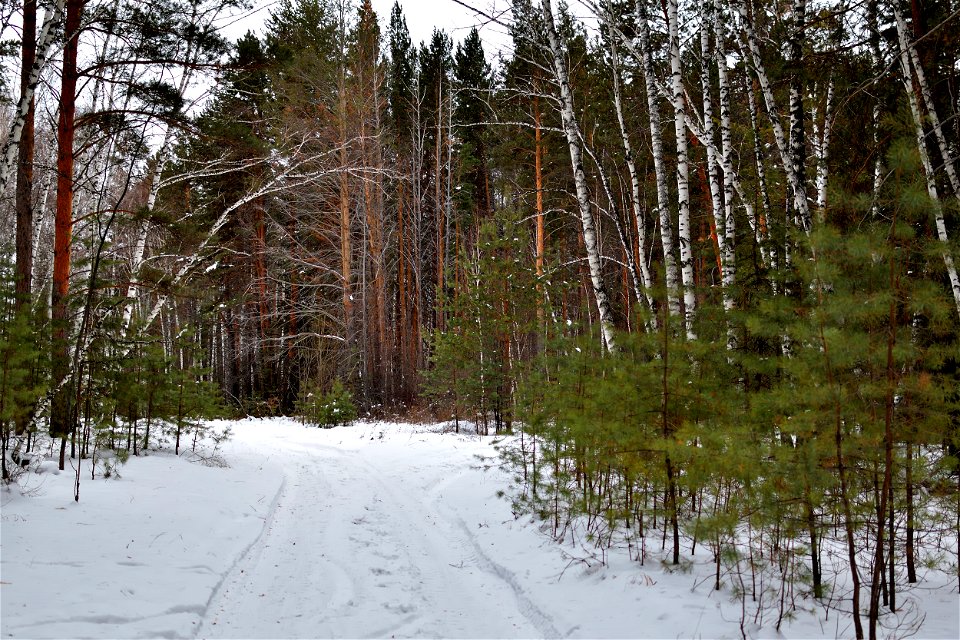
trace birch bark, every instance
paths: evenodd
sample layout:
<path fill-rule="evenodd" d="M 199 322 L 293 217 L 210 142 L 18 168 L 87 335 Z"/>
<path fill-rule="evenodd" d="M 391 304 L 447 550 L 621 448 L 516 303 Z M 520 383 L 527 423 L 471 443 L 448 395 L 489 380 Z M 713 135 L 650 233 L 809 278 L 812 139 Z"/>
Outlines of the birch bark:
<path fill-rule="evenodd" d="M 790 57 L 789 61 L 790 71 L 789 109 L 790 113 L 789 138 L 789 150 L 792 167 L 794 188 L 800 188 L 799 192 L 795 191 L 795 212 L 798 226 L 808 233 L 812 228 L 812 221 L 806 196 L 806 170 L 805 163 L 806 153 L 805 116 L 803 100 L 802 59 L 803 54 L 802 47 L 805 28 L 806 12 L 806 0 L 792 0 L 792 25 L 790 30 L 789 43 Z M 800 193 L 803 193 L 803 206 L 800 205 Z"/>
<path fill-rule="evenodd" d="M 570 86 L 567 68 L 554 20 L 551 0 L 541 0 L 542 12 L 553 62 L 553 70 L 560 89 L 562 122 L 569 148 L 575 183 L 585 246 L 588 260 L 591 282 L 597 304 L 600 326 L 604 344 L 608 351 L 613 352 L 617 350 L 614 334 L 614 329 L 609 301 L 602 277 L 600 256 L 586 176 L 583 165 L 581 143 L 581 133 L 575 116 L 572 93 Z"/>
<path fill-rule="evenodd" d="M 737 191 L 744 205 L 749 223 L 760 248 L 762 262 L 769 265 L 769 257 L 767 249 L 767 234 L 765 225 L 758 226 L 753 206 L 740 187 L 733 160 L 734 152 L 732 139 L 730 95 L 726 56 L 723 45 L 724 39 L 716 6 L 714 6 L 711 25 L 715 38 L 714 54 L 718 71 L 721 150 L 720 158 L 724 181 L 724 232 L 726 236 L 724 266 L 724 286 L 728 289 L 733 286 L 736 280 L 736 258 L 735 254 L 736 224 L 733 207 L 733 193 Z"/>
<path fill-rule="evenodd" d="M 694 274 L 690 211 L 688 144 L 684 93 L 679 41 L 678 0 L 668 0 L 667 7 L 670 48 L 671 84 L 673 97 L 674 121 L 677 155 L 678 227 L 681 274 L 684 303 L 684 323 L 688 339 L 694 339 L 693 321 L 696 311 L 696 299 L 694 287 Z"/>
<path fill-rule="evenodd" d="M 924 171 L 928 194 L 934 204 L 933 211 L 938 238 L 942 245 L 941 256 L 944 262 L 957 312 L 960 317 L 960 278 L 951 251 L 942 204 L 940 200 L 933 167 L 926 144 L 926 140 L 919 101 L 912 85 L 911 63 L 908 51 L 904 44 L 904 35 L 898 23 L 898 34 L 901 39 L 899 58 L 904 83 L 913 120 L 918 149 Z"/>
<path fill-rule="evenodd" d="M 898 40 L 901 51 L 908 56 L 909 64 L 900 63 L 904 68 L 904 80 L 912 85 L 915 77 L 916 83 L 926 109 L 926 115 L 929 119 L 933 132 L 937 142 L 944 168 L 955 197 L 960 201 L 960 179 L 955 168 L 954 159 L 943 131 L 943 127 L 934 103 L 931 89 L 920 61 L 916 48 L 908 37 L 906 24 L 902 14 L 896 2 L 890 2 L 896 20 Z M 913 68 L 913 76 L 909 71 L 911 63 Z M 915 88 L 908 85 L 908 92 Z"/>
<path fill-rule="evenodd" d="M 756 99 L 752 81 L 747 77 L 745 85 L 748 101 L 748 106 L 754 145 L 754 157 L 762 209 L 762 213 L 759 217 L 758 222 L 761 239 L 765 236 L 766 240 L 770 241 L 770 223 L 772 219 L 772 205 L 767 182 L 762 139 L 760 132 Z M 773 269 L 779 268 L 777 244 L 768 241 L 769 247 L 770 265 Z M 774 291 L 776 292 L 776 280 L 774 280 Z"/>
<path fill-rule="evenodd" d="M 660 226 L 661 245 L 663 252 L 668 305 L 671 315 L 679 316 L 681 309 L 679 298 L 680 284 L 680 276 L 675 255 L 675 247 L 671 217 L 669 211 L 669 195 L 664 158 L 659 107 L 657 103 L 657 89 L 649 41 L 649 25 L 643 1 L 637 0 L 636 7 L 639 27 L 640 55 L 644 77 L 648 109 L 648 117 L 651 136 L 651 147 L 656 178 L 658 215 Z"/>
<path fill-rule="evenodd" d="M 872 68 L 877 78 L 882 77 L 885 73 L 880 45 L 881 37 L 878 24 L 878 0 L 869 0 L 867 4 L 867 11 L 870 47 Z M 871 211 L 874 216 L 879 215 L 878 200 L 883 178 L 883 158 L 878 152 L 873 164 L 873 202 Z M 879 149 L 881 112 L 879 98 L 874 103 L 872 110 L 872 139 L 874 147 Z"/>
<path fill-rule="evenodd" d="M 773 131 L 774 139 L 778 149 L 787 179 L 793 194 L 793 204 L 803 232 L 810 233 L 810 211 L 804 181 L 794 162 L 794 154 L 788 142 L 781 122 L 777 105 L 766 70 L 761 58 L 757 36 L 742 0 L 736 0 L 736 8 L 741 18 L 741 24 L 746 36 L 748 51 L 753 69 L 759 83 Z"/>
<path fill-rule="evenodd" d="M 711 198 L 712 212 L 716 229 L 717 246 L 722 274 L 723 289 L 722 293 L 724 308 L 729 310 L 733 306 L 726 285 L 729 253 L 727 245 L 725 202 L 732 198 L 732 194 L 722 194 L 716 170 L 720 164 L 714 142 L 716 135 L 714 125 L 715 116 L 713 107 L 711 73 L 710 63 L 712 59 L 711 35 L 714 10 L 712 0 L 706 0 L 702 7 L 700 38 L 701 67 L 700 74 L 703 108 L 703 140 L 706 152 L 706 173 Z"/>
<path fill-rule="evenodd" d="M 610 33 L 609 44 L 613 78 L 613 90 L 614 104 L 624 149 L 625 160 L 631 180 L 631 207 L 637 231 L 636 243 L 637 247 L 637 255 L 636 260 L 639 264 L 639 273 L 643 291 L 637 291 L 637 299 L 641 302 L 645 302 L 648 309 L 652 311 L 654 303 L 650 291 L 653 284 L 646 253 L 646 225 L 643 214 L 640 197 L 640 183 L 633 150 L 623 112 L 621 90 L 621 74 L 619 66 L 619 53 L 613 33 Z"/>
<path fill-rule="evenodd" d="M 828 84 L 822 128 L 818 136 L 815 110 L 813 119 L 814 135 L 816 146 L 817 172 L 816 177 L 817 203 L 818 215 L 821 221 L 825 218 L 828 196 L 827 192 L 829 173 L 828 160 L 833 121 L 833 107 L 835 88 L 834 80 L 832 75 Z"/>
<path fill-rule="evenodd" d="M 0 193 L 5 190 L 7 182 L 13 171 L 17 158 L 19 144 L 23 133 L 27 118 L 39 81 L 41 73 L 49 60 L 57 33 L 56 26 L 60 21 L 64 13 L 66 0 L 56 0 L 55 4 L 46 10 L 40 34 L 36 42 L 35 56 L 25 89 L 20 98 L 15 116 L 3 148 L 2 161 L 0 165 Z"/>

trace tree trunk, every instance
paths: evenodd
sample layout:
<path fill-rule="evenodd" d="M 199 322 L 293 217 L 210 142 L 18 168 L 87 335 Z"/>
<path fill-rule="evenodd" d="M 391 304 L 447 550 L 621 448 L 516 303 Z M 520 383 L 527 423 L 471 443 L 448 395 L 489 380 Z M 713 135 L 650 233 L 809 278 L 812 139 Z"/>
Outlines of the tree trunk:
<path fill-rule="evenodd" d="M 833 121 L 834 81 L 832 75 L 828 84 L 822 129 L 819 136 L 817 136 L 817 124 L 815 118 L 813 123 L 816 148 L 817 171 L 816 176 L 817 202 L 818 215 L 821 220 L 825 220 L 828 195 L 827 191 L 829 174 L 828 160 Z"/>
<path fill-rule="evenodd" d="M 32 290 L 33 250 L 33 169 L 35 145 L 34 127 L 35 105 L 30 87 L 30 76 L 34 63 L 36 51 L 36 0 L 23 0 L 23 31 L 21 51 L 21 96 L 31 95 L 24 121 L 18 151 L 17 181 L 15 198 L 16 220 L 16 240 L 15 300 L 14 305 L 15 313 L 20 314 L 29 308 Z M 28 426 L 28 417 L 24 415 L 16 418 L 15 433 L 22 436 Z"/>
<path fill-rule="evenodd" d="M 812 585 L 815 598 L 819 599 L 823 597 L 822 578 L 822 571 L 820 561 L 820 554 L 818 541 L 816 517 L 809 486 L 805 486 L 804 504 L 806 521 L 810 543 L 811 568 L 812 572 Z"/>
<path fill-rule="evenodd" d="M 31 294 L 33 215 L 32 193 L 33 181 L 35 100 L 30 98 L 24 120 L 18 151 L 17 183 L 15 200 L 16 216 L 16 247 L 15 308 L 18 312 L 28 304 Z M 21 50 L 21 97 L 30 94 L 30 73 L 33 67 L 36 51 L 36 0 L 23 0 L 23 32 Z"/>
<path fill-rule="evenodd" d="M 539 99 L 535 97 L 534 102 L 535 136 L 535 178 L 536 200 L 536 237 L 535 241 L 536 247 L 535 261 L 536 275 L 541 278 L 544 274 L 545 231 L 542 162 L 543 150 L 541 124 L 541 116 L 539 106 Z M 538 313 L 542 321 L 543 312 L 541 300 Z"/>
<path fill-rule="evenodd" d="M 344 334 L 348 351 L 354 346 L 354 309 L 351 268 L 352 262 L 350 199 L 349 175 L 347 169 L 349 162 L 347 136 L 347 111 L 346 68 L 341 68 L 339 92 L 340 96 L 339 135 L 341 172 L 339 178 L 339 210 L 341 275 Z"/>
<path fill-rule="evenodd" d="M 834 402 L 834 441 L 837 460 L 837 471 L 840 483 L 840 498 L 846 542 L 848 566 L 851 575 L 852 587 L 851 604 L 856 640 L 863 640 L 864 636 L 860 613 L 860 602 L 861 582 L 857 559 L 857 542 L 855 538 L 855 526 L 843 449 L 843 418 L 840 397 L 835 397 Z M 831 355 L 822 324 L 819 335 L 829 386 L 836 388 L 831 361 Z"/>
<path fill-rule="evenodd" d="M 802 139 L 791 136 L 790 145 L 784 133 L 772 88 L 763 63 L 757 37 L 742 0 L 738 0 L 737 6 L 747 38 L 750 59 L 766 105 L 769 119 L 771 123 L 775 140 L 793 197 L 793 206 L 802 230 L 809 233 L 810 229 L 810 214 L 803 171 L 796 166 L 795 161 Z M 797 136 L 801 135 L 802 127 L 802 101 L 798 95 L 796 101 L 791 100 L 791 131 L 797 130 Z M 795 27 L 791 33 L 791 52 L 795 42 L 802 48 L 802 32 Z M 797 113 L 794 108 L 800 108 L 801 112 Z M 804 0 L 795 0 L 802 4 Z"/>
<path fill-rule="evenodd" d="M 646 223 L 643 216 L 643 209 L 641 204 L 640 183 L 632 146 L 623 112 L 621 92 L 621 73 L 619 67 L 619 54 L 614 34 L 610 33 L 610 47 L 614 95 L 614 104 L 624 150 L 625 160 L 631 180 L 630 199 L 634 225 L 636 229 L 635 260 L 639 267 L 639 273 L 643 291 L 637 291 L 636 300 L 645 304 L 648 311 L 652 311 L 654 304 L 652 293 L 653 279 L 649 269 L 646 251 Z"/>
<path fill-rule="evenodd" d="M 657 89 L 650 49 L 649 36 L 649 26 L 642 0 L 637 0 L 637 8 L 639 25 L 638 34 L 640 41 L 640 54 L 645 82 L 652 153 L 656 180 L 658 214 L 664 263 L 668 307 L 671 315 L 679 316 L 681 310 L 679 297 L 680 285 L 680 273 L 676 262 L 674 237 L 669 207 L 669 193 L 665 166 L 659 107 L 657 103 Z"/>
<path fill-rule="evenodd" d="M 884 569 L 883 556 L 885 518 L 888 509 L 894 508 L 890 498 L 892 490 L 893 456 L 893 425 L 897 384 L 897 372 L 894 354 L 896 343 L 897 319 L 897 294 L 899 287 L 899 275 L 897 271 L 896 253 L 890 258 L 889 271 L 889 283 L 890 291 L 895 294 L 891 299 L 887 326 L 886 373 L 886 383 L 883 445 L 884 453 L 883 478 L 878 509 L 878 517 L 875 540 L 875 559 L 871 584 L 871 595 L 869 615 L 869 635 L 871 640 L 875 640 L 877 636 L 877 625 L 879 617 L 879 601 L 878 586 Z M 890 607 L 895 611 L 895 592 L 894 573 L 891 568 L 890 579 Z M 892 546 L 891 553 L 887 560 L 893 566 Z M 891 511 L 891 544 L 893 531 L 892 516 Z M 892 223 L 895 229 L 896 221 L 895 217 Z"/>
<path fill-rule="evenodd" d="M 397 233 L 398 237 L 397 256 L 398 260 L 397 273 L 397 293 L 398 315 L 396 327 L 396 357 L 398 361 L 398 371 L 395 376 L 397 383 L 397 395 L 400 400 L 405 403 L 409 401 L 407 382 L 409 378 L 408 343 L 410 336 L 409 328 L 407 259 L 406 250 L 406 222 L 404 217 L 405 195 L 404 185 L 401 181 L 398 186 L 398 196 L 397 200 L 398 212 Z"/>
<path fill-rule="evenodd" d="M 906 539 L 904 552 L 906 557 L 908 581 L 909 585 L 917 583 L 915 560 L 914 537 L 915 532 L 914 517 L 914 497 L 913 474 L 913 448 L 911 443 L 907 441 L 906 448 L 905 490 L 906 494 Z"/>
<path fill-rule="evenodd" d="M 66 44 L 64 49 L 58 126 L 57 187 L 55 226 L 52 307 L 53 335 L 51 359 L 53 398 L 50 419 L 50 433 L 52 437 L 66 438 L 72 430 L 72 411 L 70 390 L 67 384 L 70 366 L 67 337 L 69 282 L 71 267 L 71 251 L 73 216 L 73 189 L 74 149 L 78 44 L 84 0 L 69 0 L 66 7 L 67 13 L 65 26 Z M 60 469 L 64 469 L 62 455 Z"/>
<path fill-rule="evenodd" d="M 600 252 L 593 217 L 588 187 L 582 159 L 581 134 L 575 115 L 572 92 L 570 87 L 566 63 L 554 20 L 550 0 L 542 0 L 541 5 L 551 52 L 554 72 L 560 89 L 562 119 L 569 148 L 581 218 L 581 224 L 588 261 L 592 286 L 598 310 L 599 320 L 604 346 L 611 352 L 616 351 L 613 322 L 608 298 L 602 277 Z"/>
<path fill-rule="evenodd" d="M 926 138 L 923 126 L 923 118 L 916 93 L 914 89 L 909 57 L 901 34 L 901 41 L 900 64 L 913 121 L 918 150 L 924 171 L 928 195 L 933 202 L 933 213 L 939 241 L 942 245 L 941 256 L 946 268 L 950 286 L 958 316 L 960 316 L 960 278 L 953 257 L 944 214 L 938 191 L 935 174 L 926 143 Z"/>
<path fill-rule="evenodd" d="M 446 227 L 445 216 L 445 209 L 442 196 L 442 177 L 443 173 L 442 154 L 442 147 L 443 137 L 442 133 L 443 113 L 443 78 L 438 78 L 438 94 L 436 109 L 436 132 L 434 166 L 434 202 L 436 226 L 436 260 L 435 311 L 436 317 L 435 328 L 443 331 L 445 326 L 444 302 L 443 297 L 445 293 L 445 259 L 446 253 L 444 232 Z"/>
<path fill-rule="evenodd" d="M 759 126 L 759 119 L 753 82 L 748 78 L 745 82 L 754 148 L 754 158 L 756 166 L 758 187 L 762 210 L 758 220 L 759 233 L 754 229 L 756 240 L 761 243 L 761 251 L 765 243 L 770 245 L 769 266 L 775 270 L 779 268 L 778 259 L 778 252 L 775 243 L 770 242 L 770 223 L 772 219 L 772 206 L 767 183 L 763 149 L 763 144 Z M 776 293 L 776 284 L 774 284 L 774 292 Z"/>
<path fill-rule="evenodd" d="M 806 0 L 792 0 L 792 22 L 789 38 L 789 56 L 790 78 L 789 103 L 790 115 L 789 140 L 789 151 L 791 159 L 794 187 L 801 190 L 795 193 L 795 209 L 798 227 L 808 232 L 813 228 L 806 197 L 806 149 L 805 116 L 803 103 L 804 85 L 802 69 L 803 63 L 803 44 L 806 15 Z M 799 204 L 800 192 L 804 200 L 804 207 Z"/>
<path fill-rule="evenodd" d="M 723 175 L 724 237 L 725 235 L 722 275 L 724 288 L 727 293 L 723 303 L 729 312 L 736 306 L 730 291 L 736 282 L 736 222 L 733 206 L 734 191 L 740 191 L 740 196 L 746 210 L 748 221 L 754 232 L 754 237 L 759 240 L 761 257 L 764 264 L 769 264 L 766 248 L 767 235 L 765 225 L 758 225 L 753 205 L 739 187 L 739 183 L 734 164 L 734 152 L 732 138 L 730 95 L 726 55 L 723 45 L 723 36 L 718 12 L 715 7 L 712 18 L 712 29 L 715 36 L 714 56 L 718 71 L 721 149 L 719 158 Z M 728 346 L 735 349 L 738 343 L 732 328 L 728 333 Z"/>
<path fill-rule="evenodd" d="M 933 95 L 914 43 L 909 39 L 905 22 L 896 0 L 892 0 L 890 4 L 897 22 L 897 33 L 901 52 L 905 53 L 913 67 L 914 76 L 909 74 L 909 65 L 905 65 L 905 81 L 909 78 L 911 85 L 915 76 L 917 87 L 926 107 L 926 116 L 929 120 L 940 151 L 942 163 L 955 197 L 960 201 L 960 178 L 957 173 L 950 147 L 943 131 L 943 127 L 933 99 Z"/>
<path fill-rule="evenodd" d="M 716 232 L 716 240 L 721 272 L 721 295 L 724 309 L 728 313 L 735 308 L 731 290 L 734 283 L 735 265 L 733 246 L 734 237 L 733 198 L 733 174 L 727 168 L 726 158 L 730 150 L 729 114 L 722 99 L 721 110 L 726 126 L 721 129 L 721 153 L 725 159 L 718 158 L 715 145 L 713 100 L 711 93 L 710 64 L 714 57 L 711 45 L 711 36 L 714 32 L 715 10 L 712 1 L 708 0 L 703 6 L 703 14 L 700 33 L 701 49 L 701 83 L 703 95 L 703 135 L 706 148 L 706 170 Z M 733 351 L 738 343 L 729 316 L 727 322 L 727 348 Z M 724 184 L 722 193 L 716 170 L 719 166 L 724 175 Z M 720 85 L 721 96 L 727 99 L 725 84 Z M 726 61 L 717 57 L 718 66 L 724 66 Z M 721 70 L 721 74 L 725 75 L 725 70 Z"/>
<path fill-rule="evenodd" d="M 542 166 L 544 151 L 542 137 L 541 116 L 539 97 L 535 96 L 533 102 L 535 129 L 535 183 L 536 195 L 535 200 L 536 214 L 535 237 L 535 271 L 538 279 L 537 288 L 537 327 L 536 348 L 538 353 L 542 353 L 545 349 L 546 338 L 545 311 L 545 292 L 541 280 L 544 276 L 545 254 L 545 218 L 543 190 L 544 186 Z"/>
<path fill-rule="evenodd" d="M 26 84 L 22 89 L 16 113 L 3 148 L 3 153 L 0 159 L 0 194 L 4 191 L 18 156 L 18 149 L 27 121 L 33 119 L 28 117 L 34 104 L 34 96 L 42 71 L 48 62 L 57 33 L 56 26 L 62 17 L 67 0 L 56 0 L 55 4 L 46 11 L 40 35 L 35 41 L 33 48 L 34 56 Z M 35 0 L 25 0 L 33 5 L 35 31 L 35 14 L 36 4 Z M 26 20 L 27 6 L 24 10 Z M 28 28 L 25 22 L 25 34 Z"/>
<path fill-rule="evenodd" d="M 685 329 L 688 339 L 695 339 L 693 324 L 696 311 L 696 299 L 694 277 L 694 265 L 690 211 L 688 147 L 685 102 L 679 42 L 678 0 L 668 0 L 667 5 L 671 74 L 672 100 L 674 112 L 674 127 L 677 151 L 678 226 L 681 274 L 683 288 Z"/>

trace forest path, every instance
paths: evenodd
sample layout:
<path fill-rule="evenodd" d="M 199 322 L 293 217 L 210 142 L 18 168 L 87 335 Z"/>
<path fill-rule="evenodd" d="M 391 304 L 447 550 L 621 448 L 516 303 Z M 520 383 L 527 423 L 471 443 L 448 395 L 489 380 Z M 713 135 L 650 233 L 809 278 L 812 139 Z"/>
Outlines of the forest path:
<path fill-rule="evenodd" d="M 682 571 L 661 562 L 661 530 L 648 537 L 646 563 L 636 563 L 621 546 L 605 552 L 581 529 L 568 527 L 561 545 L 540 530 L 548 524 L 517 517 L 509 500 L 498 496 L 511 490 L 513 470 L 500 464 L 496 446 L 518 446 L 517 439 L 445 433 L 440 425 L 361 423 L 334 429 L 316 429 L 285 418 L 224 421 L 214 426 L 234 430 L 218 457 L 206 446 L 203 460 L 189 450 L 176 457 L 169 449 L 133 459 L 108 479 L 89 480 L 90 461 L 78 461 L 83 477 L 80 502 L 74 502 L 75 473 L 28 473 L 17 486 L 0 491 L 0 628 L 1 638 L 62 639 L 420 637 L 583 638 L 692 637 L 741 638 L 742 602 L 733 590 L 737 576 L 726 573 L 722 592 L 712 590 L 715 567 L 710 549 L 699 550 Z M 884 629 L 902 632 L 923 619 L 922 638 L 959 638 L 955 574 L 929 572 L 914 592 L 901 592 L 904 612 Z M 747 630 L 750 637 L 845 637 L 851 634 L 850 617 L 797 599 L 802 608 L 777 632 L 778 582 L 760 579 L 765 617 Z"/>
<path fill-rule="evenodd" d="M 560 635 L 511 572 L 490 559 L 482 550 L 494 542 L 483 537 L 483 523 L 467 525 L 456 510 L 456 501 L 445 502 L 445 490 L 477 479 L 470 467 L 476 465 L 475 448 L 431 450 L 428 443 L 412 447 L 385 441 L 372 425 L 368 436 L 345 445 L 324 444 L 287 432 L 288 437 L 268 436 L 257 445 L 263 455 L 283 457 L 285 478 L 273 508 L 268 511 L 261 535 L 233 566 L 212 596 L 197 637 L 552 637 Z"/>

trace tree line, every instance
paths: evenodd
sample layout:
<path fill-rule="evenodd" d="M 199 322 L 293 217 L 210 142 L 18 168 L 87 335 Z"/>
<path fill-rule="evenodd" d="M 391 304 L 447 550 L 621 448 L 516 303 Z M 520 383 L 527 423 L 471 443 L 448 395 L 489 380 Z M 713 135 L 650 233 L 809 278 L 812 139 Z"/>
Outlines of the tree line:
<path fill-rule="evenodd" d="M 511 47 L 492 56 L 476 28 L 459 41 L 436 29 L 428 42 L 413 43 L 400 5 L 380 20 L 368 0 L 282 0 L 261 31 L 229 44 L 218 30 L 245 2 L 88 0 L 24 1 L 5 12 L 4 32 L 21 33 L 2 52 L 21 74 L 5 79 L 0 204 L 6 232 L 0 242 L 0 415 L 4 453 L 27 447 L 38 430 L 60 445 L 60 457 L 88 455 L 99 434 L 129 447 L 148 446 L 150 420 L 173 420 L 180 428 L 213 407 L 244 414 L 323 414 L 317 403 L 346 396 L 365 415 L 435 415 L 505 433 L 522 423 L 522 438 L 503 455 L 517 476 L 515 508 L 546 518 L 559 538 L 583 528 L 596 549 L 625 543 L 644 559 L 653 529 L 675 565 L 700 545 L 716 558 L 716 585 L 736 579 L 743 602 L 783 619 L 797 603 L 795 584 L 819 602 L 844 602 L 857 638 L 880 633 L 902 583 L 913 583 L 924 560 L 957 573 L 960 498 L 957 351 L 960 302 L 956 236 L 960 209 L 957 8 L 950 0 L 823 2 L 580 0 L 575 9 L 547 0 L 514 0 L 501 16 L 474 9 L 477 19 L 509 32 Z"/>

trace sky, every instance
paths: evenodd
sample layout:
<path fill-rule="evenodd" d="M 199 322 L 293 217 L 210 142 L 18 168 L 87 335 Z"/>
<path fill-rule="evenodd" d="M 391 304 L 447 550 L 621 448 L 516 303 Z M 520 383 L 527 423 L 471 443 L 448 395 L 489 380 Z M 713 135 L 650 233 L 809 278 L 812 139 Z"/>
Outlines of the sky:
<path fill-rule="evenodd" d="M 465 38 L 471 28 L 478 27 L 488 55 L 509 44 L 510 38 L 503 26 L 493 23 L 483 16 L 472 12 L 453 0 L 399 0 L 408 24 L 413 42 L 429 41 L 435 27 L 443 29 L 457 42 Z M 494 16 L 502 14 L 508 4 L 505 0 L 463 0 L 464 3 L 475 7 L 486 14 Z M 380 18 L 385 34 L 394 0 L 372 0 L 373 7 Z"/>
<path fill-rule="evenodd" d="M 453 0 L 398 0 L 405 15 L 414 45 L 429 40 L 435 27 L 445 30 L 457 43 L 465 37 L 473 26 L 479 29 L 488 58 L 494 58 L 499 51 L 510 45 L 510 38 L 503 26 L 493 23 L 482 15 L 471 11 Z M 254 7 L 249 13 L 224 25 L 226 34 L 234 40 L 249 30 L 259 32 L 271 9 L 278 4 L 275 0 L 254 0 Z M 462 0 L 463 4 L 475 7 L 485 14 L 499 17 L 509 5 L 508 0 Z M 372 5 L 380 20 L 383 33 L 387 34 L 390 15 L 394 0 L 372 0 Z"/>

